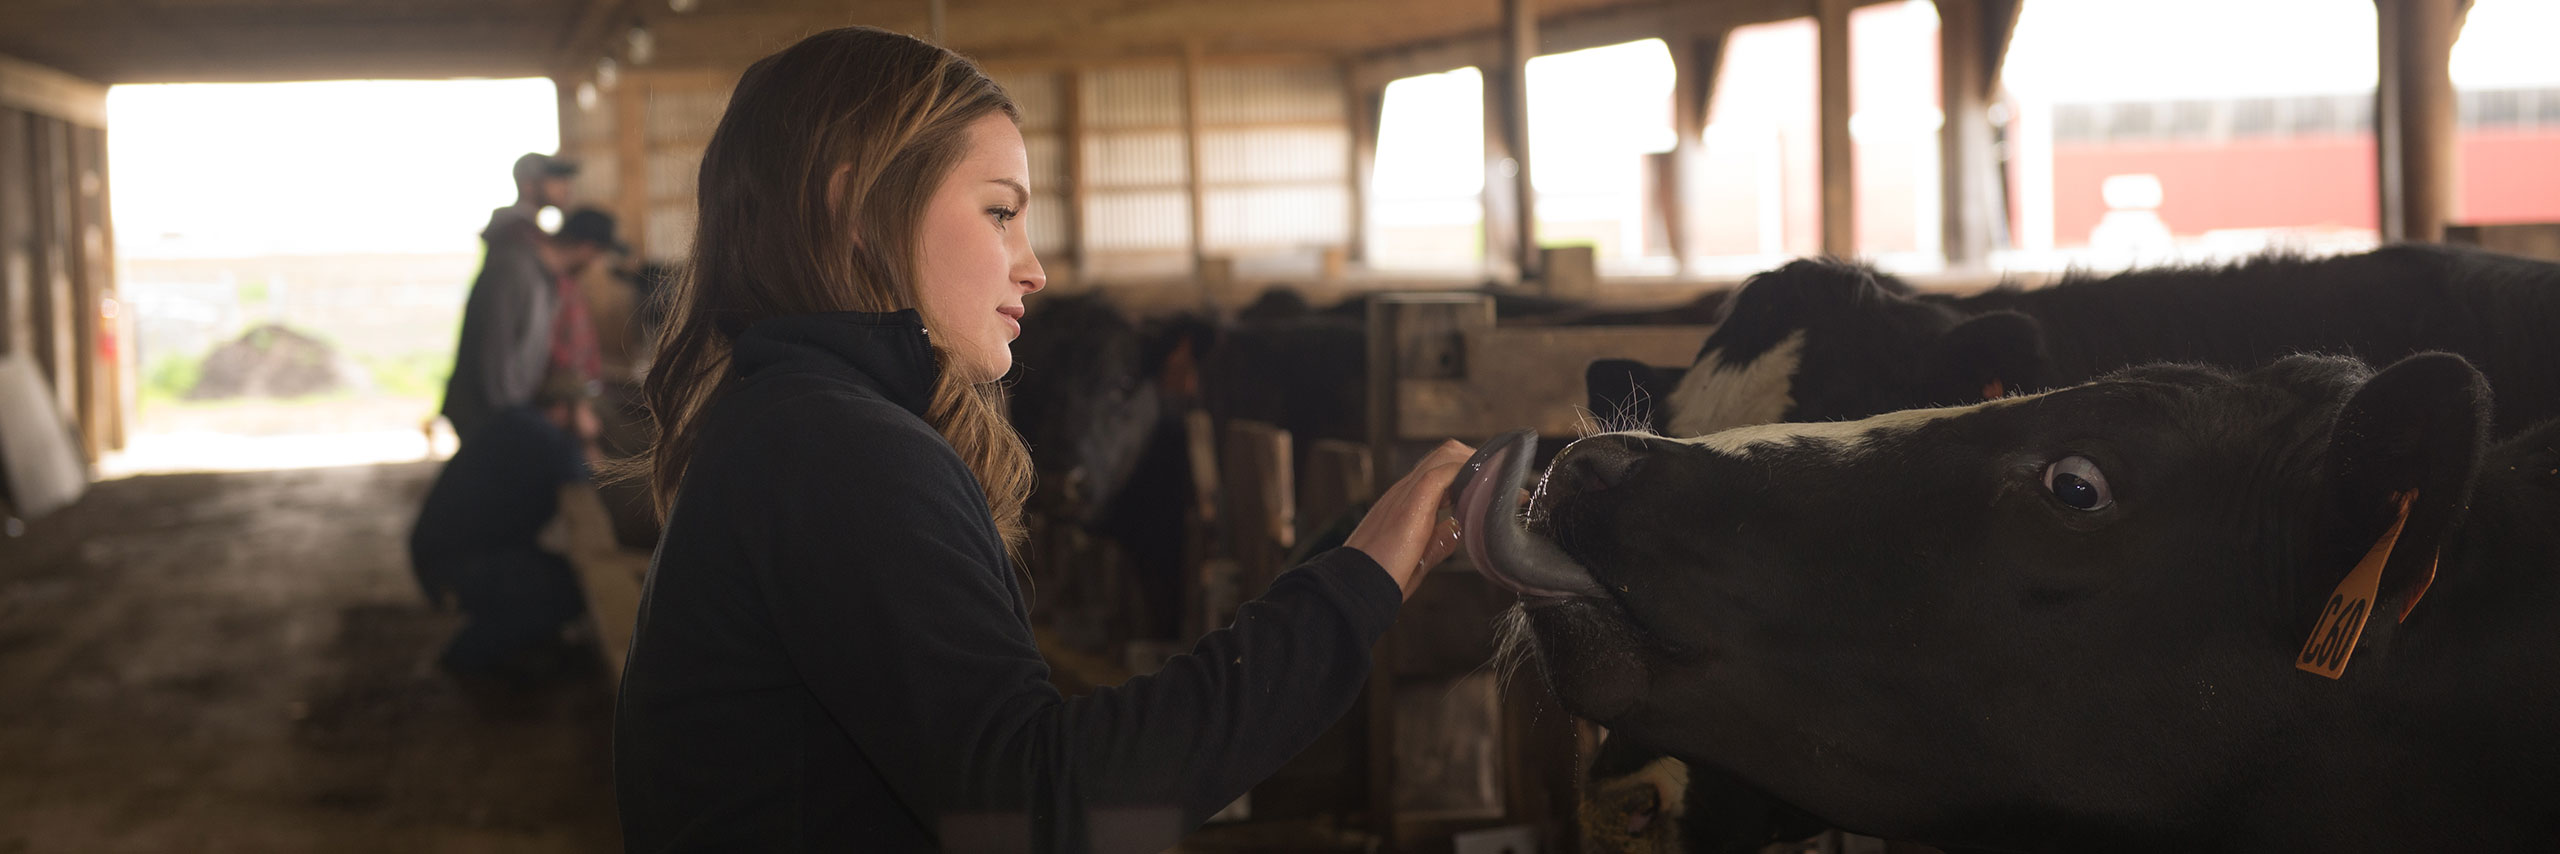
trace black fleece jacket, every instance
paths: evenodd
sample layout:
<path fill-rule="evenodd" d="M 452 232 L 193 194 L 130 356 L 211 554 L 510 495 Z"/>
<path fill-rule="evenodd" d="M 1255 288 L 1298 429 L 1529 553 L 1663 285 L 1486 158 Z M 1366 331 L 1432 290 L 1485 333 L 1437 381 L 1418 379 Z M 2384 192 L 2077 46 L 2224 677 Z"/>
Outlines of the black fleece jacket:
<path fill-rule="evenodd" d="M 615 736 L 617 797 L 629 851 L 1015 851 L 1160 850 L 1300 752 L 1349 708 L 1368 675 L 1370 649 L 1390 624 L 1402 598 L 1391 577 L 1360 551 L 1340 548 L 1282 576 L 1235 620 L 1153 675 L 1070 701 L 1051 687 L 1028 622 L 1027 606 L 971 472 L 921 416 L 936 374 L 925 331 L 914 313 L 797 315 L 759 322 L 735 341 L 735 385 L 712 405 L 653 563 L 618 702 Z"/>

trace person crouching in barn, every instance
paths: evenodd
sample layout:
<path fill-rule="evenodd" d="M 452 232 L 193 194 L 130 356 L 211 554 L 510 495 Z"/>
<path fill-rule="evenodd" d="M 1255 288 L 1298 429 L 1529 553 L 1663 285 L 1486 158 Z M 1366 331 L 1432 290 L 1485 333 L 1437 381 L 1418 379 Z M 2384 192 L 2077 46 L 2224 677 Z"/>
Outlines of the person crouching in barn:
<path fill-rule="evenodd" d="M 574 667 L 583 657 L 563 641 L 563 631 L 584 614 L 583 594 L 561 549 L 545 543 L 544 533 L 556 514 L 560 486 L 588 479 L 599 422 L 590 405 L 592 385 L 574 374 L 554 372 L 539 388 L 533 405 L 504 410 L 480 424 L 445 465 L 429 491 L 409 541 L 414 571 L 429 600 L 442 608 L 459 610 L 467 620 L 440 654 L 439 665 L 456 675 L 496 677 L 517 682 L 538 681 Z"/>
<path fill-rule="evenodd" d="M 1026 236 L 1032 177 L 1012 100 L 969 60 L 916 38 L 867 27 L 817 33 L 746 70 L 703 155 L 690 268 L 671 288 L 669 324 L 647 383 L 659 441 L 643 462 L 665 520 L 617 700 L 614 765 L 625 844 L 630 851 L 1161 851 L 1284 764 L 1350 708 L 1369 675 L 1370 651 L 1425 573 L 1456 547 L 1446 492 L 1471 449 L 1450 441 L 1387 491 L 1347 544 L 1275 579 L 1266 594 L 1155 674 L 1069 700 L 1053 687 L 1028 619 L 1029 585 L 1015 573 L 1032 461 L 1003 414 L 1002 386 L 1028 298 L 1048 282 Z"/>

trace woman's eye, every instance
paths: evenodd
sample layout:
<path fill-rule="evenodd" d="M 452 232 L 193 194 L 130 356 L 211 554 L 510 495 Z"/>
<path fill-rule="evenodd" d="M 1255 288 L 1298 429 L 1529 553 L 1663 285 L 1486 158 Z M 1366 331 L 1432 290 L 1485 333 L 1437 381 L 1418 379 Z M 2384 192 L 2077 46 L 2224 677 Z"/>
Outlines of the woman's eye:
<path fill-rule="evenodd" d="M 2048 492 L 2065 505 L 2081 511 L 2096 511 L 2111 505 L 2114 500 L 2105 477 L 2094 462 L 2083 456 L 2070 456 L 2050 464 L 2043 473 L 2043 483 Z"/>
<path fill-rule="evenodd" d="M 995 218 L 998 225 L 1003 225 L 1018 217 L 1019 213 L 1015 209 L 1000 207 L 988 208 L 988 213 Z"/>

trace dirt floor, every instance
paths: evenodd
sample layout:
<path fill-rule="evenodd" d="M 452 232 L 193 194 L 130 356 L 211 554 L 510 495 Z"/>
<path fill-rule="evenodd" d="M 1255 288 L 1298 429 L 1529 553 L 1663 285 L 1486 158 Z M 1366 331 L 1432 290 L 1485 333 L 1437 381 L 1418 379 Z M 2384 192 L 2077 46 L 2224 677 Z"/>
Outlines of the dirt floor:
<path fill-rule="evenodd" d="M 345 468 L 139 477 L 96 484 L 84 501 L 0 542 L 0 852 L 530 852 L 618 850 L 608 753 L 611 696 L 598 667 L 544 689 L 458 682 L 434 668 L 433 658 L 459 619 L 428 608 L 410 575 L 403 542 L 436 463 Z"/>

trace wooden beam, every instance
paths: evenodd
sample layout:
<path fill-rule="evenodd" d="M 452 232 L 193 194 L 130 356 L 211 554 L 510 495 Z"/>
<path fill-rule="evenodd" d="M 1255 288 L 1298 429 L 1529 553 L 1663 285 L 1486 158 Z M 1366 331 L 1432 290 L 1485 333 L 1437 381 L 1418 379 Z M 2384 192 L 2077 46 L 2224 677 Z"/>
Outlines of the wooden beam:
<path fill-rule="evenodd" d="M 1068 211 L 1065 218 L 1065 241 L 1070 257 L 1071 282 L 1082 283 L 1092 281 L 1090 260 L 1092 255 L 1087 224 L 1089 191 L 1084 159 L 1087 133 L 1083 107 L 1086 72 L 1082 69 L 1071 68 L 1060 72 L 1060 113 L 1061 171 L 1065 186 L 1063 195 Z"/>
<path fill-rule="evenodd" d="M 2000 48 L 1985 42 L 1990 0 L 1936 0 L 1940 21 L 1940 94 L 1943 116 L 1940 141 L 1942 250 L 1949 269 L 1979 269 L 1987 265 L 1994 246 L 1998 219 L 1996 160 L 1988 99 L 1992 85 L 1982 77 L 1999 63 L 1990 54 Z"/>
<path fill-rule="evenodd" d="M 1205 228 L 1205 182 L 1202 173 L 1202 140 L 1201 49 L 1196 43 L 1185 47 L 1181 69 L 1181 87 L 1183 102 L 1187 206 L 1189 214 L 1189 246 L 1194 278 L 1199 279 L 1206 275 L 1208 263 Z"/>
<path fill-rule="evenodd" d="M 2456 0 L 2377 0 L 2380 71 L 2377 88 L 2376 131 L 2382 236 L 2385 241 L 2439 242 L 2455 209 L 2458 186 L 2456 103 L 2449 71 L 2450 56 L 2464 10 Z"/>
<path fill-rule="evenodd" d="M 647 165 L 648 145 L 647 135 L 648 83 L 642 75 L 624 74 L 610 96 L 614 103 L 613 147 L 617 169 L 616 198 L 612 206 L 630 235 L 625 239 L 635 257 L 648 258 L 651 204 Z"/>
<path fill-rule="evenodd" d="M 1853 107 L 1850 72 L 1851 49 L 1849 27 L 1853 0 L 1816 0 L 1819 37 L 1819 103 L 1821 199 L 1821 244 L 1823 253 L 1840 257 L 1852 257 L 1856 254 L 1854 142 L 1849 126 Z"/>
<path fill-rule="evenodd" d="M 1700 188 L 1705 150 L 1703 132 L 1708 117 L 1723 51 L 1731 30 L 1721 28 L 1671 39 L 1670 49 L 1674 65 L 1673 110 L 1674 149 L 1661 159 L 1662 167 L 1657 190 L 1665 236 L 1677 269 L 1685 273 L 1703 253 L 1691 212 L 1704 206 Z"/>
<path fill-rule="evenodd" d="M 71 226 L 71 182 L 68 153 L 70 123 L 47 116 L 29 115 L 29 147 L 35 248 L 33 316 L 36 363 L 54 397 L 55 409 L 76 429 L 79 415 L 75 361 L 81 354 L 73 323 L 75 297 Z"/>
<path fill-rule="evenodd" d="M 113 286 L 111 259 L 103 255 L 108 224 L 105 218 L 105 175 L 103 130 L 73 125 L 66 127 L 65 151 L 69 228 L 65 234 L 71 279 L 70 314 L 74 354 L 72 358 L 78 436 L 84 457 L 93 462 L 114 445 L 113 435 L 116 425 L 114 375 L 100 345 L 104 329 L 103 304 Z"/>
<path fill-rule="evenodd" d="M 1507 84 L 1502 91 L 1500 119 L 1508 166 L 1497 171 L 1508 173 L 1514 241 L 1510 246 L 1516 253 L 1510 262 L 1520 280 L 1533 280 L 1539 275 L 1540 259 L 1537 243 L 1536 200 L 1532 176 L 1533 153 L 1530 148 L 1527 62 L 1539 53 L 1535 0 L 1503 0 L 1504 41 L 1501 67 Z"/>
<path fill-rule="evenodd" d="M 34 244 L 32 176 L 30 170 L 30 116 L 11 108 L 0 107 L 0 355 L 32 356 L 34 352 L 34 259 L 30 253 Z"/>
<path fill-rule="evenodd" d="M 0 55 L 0 106 L 59 119 L 90 128 L 106 128 L 106 86 L 46 67 Z"/>
<path fill-rule="evenodd" d="M 1367 264 L 1369 257 L 1367 206 L 1373 177 L 1383 104 L 1383 87 L 1369 87 L 1354 82 L 1348 63 L 1342 66 L 1346 115 L 1350 140 L 1345 181 L 1347 185 L 1345 260 L 1351 264 Z"/>
<path fill-rule="evenodd" d="M 583 70 L 591 70 L 596 60 L 606 54 L 613 22 L 619 18 L 627 18 L 626 9 L 633 0 L 586 0 L 576 18 L 562 30 L 553 51 L 552 63 L 554 75 L 573 75 Z"/>

